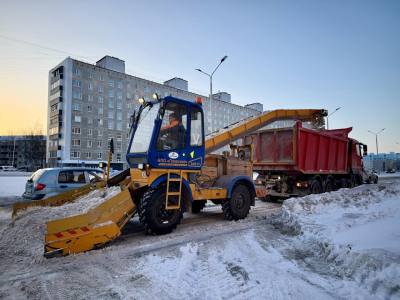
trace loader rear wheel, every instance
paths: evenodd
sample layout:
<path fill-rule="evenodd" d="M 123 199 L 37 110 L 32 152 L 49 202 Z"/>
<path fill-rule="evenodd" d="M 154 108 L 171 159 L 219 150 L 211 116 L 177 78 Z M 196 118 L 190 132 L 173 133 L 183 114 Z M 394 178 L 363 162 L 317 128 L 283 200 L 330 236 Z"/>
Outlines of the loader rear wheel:
<path fill-rule="evenodd" d="M 228 199 L 222 203 L 222 208 L 225 219 L 230 220 L 237 220 L 246 218 L 249 212 L 251 203 L 251 194 L 249 190 L 244 184 L 239 184 L 234 187 L 231 198 L 232 199 Z"/>
<path fill-rule="evenodd" d="M 201 211 L 205 206 L 206 205 L 206 201 L 204 200 L 199 200 L 197 201 L 193 201 L 192 204 L 192 213 L 195 214 L 201 212 Z"/>
<path fill-rule="evenodd" d="M 157 235 L 166 234 L 172 232 L 177 226 L 180 223 L 183 216 L 181 209 L 171 210 L 166 210 L 165 208 L 166 196 L 165 187 L 159 187 L 161 188 L 154 189 L 150 188 L 147 192 L 144 193 L 140 202 L 139 217 L 141 223 L 144 227 L 147 234 L 152 234 Z"/>

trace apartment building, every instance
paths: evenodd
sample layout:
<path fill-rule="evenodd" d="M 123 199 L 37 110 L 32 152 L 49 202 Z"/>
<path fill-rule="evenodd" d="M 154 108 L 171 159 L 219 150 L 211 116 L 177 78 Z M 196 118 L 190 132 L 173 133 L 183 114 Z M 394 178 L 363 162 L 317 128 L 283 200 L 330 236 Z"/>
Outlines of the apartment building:
<path fill-rule="evenodd" d="M 149 100 L 154 92 L 162 97 L 171 95 L 180 98 L 195 101 L 198 97 L 202 98 L 206 119 L 206 133 L 260 113 L 264 110 L 261 103 L 253 103 L 245 107 L 231 103 L 229 94 L 222 92 L 214 94 L 210 113 L 210 105 L 208 97 L 188 91 L 188 82 L 181 78 L 173 78 L 163 83 L 159 83 L 125 73 L 125 61 L 106 55 L 95 64 L 91 64 L 68 57 L 49 72 L 48 117 L 48 134 L 46 158 L 48 166 L 74 166 L 78 165 L 97 166 L 99 162 L 107 160 L 108 142 L 113 137 L 115 152 L 113 157 L 112 166 L 116 169 L 126 168 L 125 156 L 129 141 L 128 137 L 130 117 L 138 105 L 137 99 L 141 97 Z M 148 124 L 146 130 L 152 130 L 152 124 Z"/>

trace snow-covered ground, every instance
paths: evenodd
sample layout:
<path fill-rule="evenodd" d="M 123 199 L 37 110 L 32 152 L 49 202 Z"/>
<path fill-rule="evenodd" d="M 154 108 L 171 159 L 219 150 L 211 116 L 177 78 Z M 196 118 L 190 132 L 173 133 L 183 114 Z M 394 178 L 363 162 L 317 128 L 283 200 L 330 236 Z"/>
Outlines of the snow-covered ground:
<path fill-rule="evenodd" d="M 29 177 L 30 176 L 24 176 L 0 176 L 0 206 L 12 203 L 16 201 L 21 200 L 22 195 L 25 189 L 25 185 Z"/>
<path fill-rule="evenodd" d="M 0 298 L 20 299 L 24 298 L 41 299 L 155 299 L 225 299 L 400 299 L 400 292 L 400 181 L 394 178 L 375 185 L 365 185 L 352 189 L 288 200 L 282 205 L 257 201 L 248 218 L 238 222 L 223 221 L 219 207 L 208 206 L 199 216 L 186 214 L 183 223 L 171 234 L 163 236 L 145 236 L 136 217 L 131 221 L 121 237 L 106 248 L 77 255 L 60 258 L 44 259 L 42 255 L 43 247 L 44 224 L 47 220 L 81 212 L 111 196 L 117 190 L 105 195 L 97 191 L 80 201 L 60 207 L 29 209 L 11 222 L 8 211 L 0 209 Z"/>

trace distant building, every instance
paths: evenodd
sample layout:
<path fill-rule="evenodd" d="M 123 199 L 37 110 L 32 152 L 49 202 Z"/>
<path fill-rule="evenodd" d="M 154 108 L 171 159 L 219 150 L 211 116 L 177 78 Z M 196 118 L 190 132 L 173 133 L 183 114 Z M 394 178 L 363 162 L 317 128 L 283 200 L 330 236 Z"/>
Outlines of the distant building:
<path fill-rule="evenodd" d="M 386 171 L 390 169 L 400 170 L 400 153 L 397 153 L 392 152 L 388 153 L 379 153 L 377 156 L 375 153 L 371 153 L 364 157 L 363 162 L 364 160 L 364 166 L 366 169 L 378 171 Z"/>
<path fill-rule="evenodd" d="M 217 100 L 229 103 L 231 103 L 231 95 L 229 93 L 225 92 L 219 92 L 215 94 L 213 94 L 213 100 Z"/>
<path fill-rule="evenodd" d="M 23 136 L 0 136 L 0 165 L 4 165 L 13 166 L 19 169 L 27 171 L 34 171 L 45 166 L 46 160 L 46 137 L 42 135 L 27 135 Z"/>
<path fill-rule="evenodd" d="M 174 78 L 167 81 L 163 84 L 126 74 L 124 61 L 110 56 L 105 56 L 94 65 L 70 58 L 66 59 L 49 71 L 48 127 L 47 160 L 49 166 L 74 166 L 79 165 L 96 166 L 99 162 L 107 159 L 108 140 L 114 138 L 115 153 L 112 165 L 116 170 L 126 167 L 125 156 L 128 145 L 129 119 L 138 104 L 137 99 L 143 97 L 149 100 L 154 92 L 163 97 L 171 95 L 183 99 L 194 101 L 199 97 L 203 100 L 203 105 L 205 112 L 205 128 L 207 133 L 254 115 L 258 114 L 263 110 L 259 106 L 255 109 L 251 107 L 245 107 L 231 103 L 229 94 L 224 92 L 215 94 L 212 103 L 211 118 L 209 112 L 209 99 L 205 96 L 188 91 L 188 82 L 181 78 Z M 147 124 L 146 130 L 151 130 L 154 124 Z"/>
<path fill-rule="evenodd" d="M 253 103 L 245 105 L 245 107 L 250 108 L 256 110 L 260 112 L 263 112 L 263 104 L 259 103 Z"/>

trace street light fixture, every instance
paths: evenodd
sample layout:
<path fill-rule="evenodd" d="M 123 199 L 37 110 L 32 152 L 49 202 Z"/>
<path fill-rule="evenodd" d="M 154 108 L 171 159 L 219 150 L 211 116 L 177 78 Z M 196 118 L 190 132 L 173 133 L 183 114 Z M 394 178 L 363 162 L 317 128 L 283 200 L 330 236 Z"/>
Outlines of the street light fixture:
<path fill-rule="evenodd" d="M 383 129 L 379 130 L 381 131 L 375 132 L 368 130 L 368 132 L 374 135 L 375 135 L 376 139 L 376 153 L 378 156 L 378 135 L 384 131 L 385 129 L 384 127 Z"/>
<path fill-rule="evenodd" d="M 212 112 L 212 94 L 213 96 L 212 87 L 212 79 L 214 74 L 219 67 L 219 66 L 229 57 L 225 55 L 220 61 L 211 74 L 205 72 L 199 68 L 195 69 L 195 70 L 200 72 L 208 76 L 210 80 L 210 85 L 209 104 L 209 118 L 211 126 L 211 132 L 213 132 Z"/>
<path fill-rule="evenodd" d="M 337 107 L 333 112 L 326 116 L 328 117 L 326 117 L 327 123 L 327 128 L 329 131 L 329 116 L 333 115 L 333 114 L 342 108 L 343 107 Z"/>

